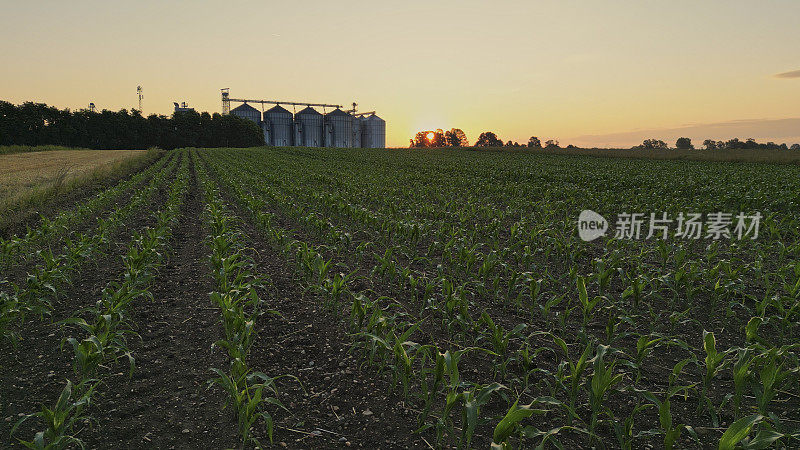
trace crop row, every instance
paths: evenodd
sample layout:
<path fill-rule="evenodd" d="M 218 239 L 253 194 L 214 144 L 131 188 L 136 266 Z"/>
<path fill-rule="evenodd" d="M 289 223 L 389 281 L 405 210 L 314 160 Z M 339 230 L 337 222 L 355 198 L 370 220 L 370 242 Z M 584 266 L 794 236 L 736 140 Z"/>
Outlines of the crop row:
<path fill-rule="evenodd" d="M 257 320 L 263 314 L 273 312 L 265 310 L 256 290 L 267 281 L 256 276 L 254 263 L 245 253 L 244 238 L 237 226 L 236 219 L 228 212 L 215 184 L 208 176 L 202 164 L 195 164 L 198 179 L 203 189 L 205 204 L 203 215 L 204 223 L 209 229 L 207 244 L 210 249 L 210 262 L 217 289 L 210 294 L 211 302 L 219 309 L 221 322 L 224 329 L 224 338 L 213 344 L 227 353 L 229 364 L 228 369 L 212 368 L 215 377 L 210 380 L 211 384 L 221 387 L 228 393 L 228 399 L 236 414 L 242 445 L 253 444 L 262 446 L 252 432 L 253 425 L 260 420 L 265 424 L 270 442 L 273 437 L 273 419 L 268 409 L 269 405 L 285 408 L 279 400 L 276 382 L 280 377 L 273 378 L 262 372 L 253 370 L 247 362 L 250 349 L 257 336 Z M 192 156 L 194 162 L 196 155 L 193 151 Z"/>
<path fill-rule="evenodd" d="M 119 278 L 108 283 L 95 304 L 60 322 L 71 330 L 72 335 L 62 340 L 62 348 L 66 343 L 73 351 L 73 363 L 76 379 L 74 383 L 68 379 L 64 388 L 52 407 L 43 406 L 41 411 L 25 416 L 13 427 L 12 434 L 23 423 L 34 417 L 39 418 L 43 429 L 37 432 L 30 441 L 19 439 L 26 447 L 43 449 L 76 446 L 84 447 L 78 433 L 91 420 L 89 407 L 110 367 L 121 359 L 128 360 L 131 375 L 135 368 L 135 358 L 127 346 L 128 338 L 136 335 L 130 317 L 130 308 L 138 301 L 146 300 L 151 296 L 148 289 L 163 262 L 173 228 L 177 223 L 188 184 L 188 160 L 185 152 L 180 154 L 180 165 L 175 179 L 171 184 L 165 206 L 155 213 L 155 226 L 134 232 L 126 252 L 122 257 L 124 270 Z"/>

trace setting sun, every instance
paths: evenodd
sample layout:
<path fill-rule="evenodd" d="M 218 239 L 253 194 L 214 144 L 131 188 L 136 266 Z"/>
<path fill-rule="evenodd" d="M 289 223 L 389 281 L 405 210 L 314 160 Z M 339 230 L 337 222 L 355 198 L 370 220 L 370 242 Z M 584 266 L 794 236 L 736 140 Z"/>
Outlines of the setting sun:
<path fill-rule="evenodd" d="M 426 133 L 426 136 L 429 141 L 433 140 L 435 133 L 433 131 Z"/>

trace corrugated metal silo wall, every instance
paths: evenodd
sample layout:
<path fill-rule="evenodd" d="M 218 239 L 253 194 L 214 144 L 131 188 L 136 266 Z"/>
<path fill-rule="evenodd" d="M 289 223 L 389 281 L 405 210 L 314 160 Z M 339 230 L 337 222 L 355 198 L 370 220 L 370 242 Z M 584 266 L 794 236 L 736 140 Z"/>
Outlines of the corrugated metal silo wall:
<path fill-rule="evenodd" d="M 298 126 L 298 132 L 299 140 L 296 140 L 296 145 L 308 147 L 321 147 L 325 146 L 325 142 L 323 138 L 323 116 L 319 113 L 313 110 L 307 111 L 311 108 L 307 108 L 295 115 L 295 122 Z"/>
<path fill-rule="evenodd" d="M 261 114 L 256 110 L 231 110 L 231 114 L 250 120 L 258 124 L 261 122 Z"/>
<path fill-rule="evenodd" d="M 362 143 L 364 148 L 385 148 L 385 121 L 377 116 L 371 116 L 365 120 L 363 124 L 364 130 L 362 134 Z"/>
<path fill-rule="evenodd" d="M 324 147 L 334 147 L 333 140 L 333 125 L 326 120 L 325 119 L 323 127 L 323 133 Z"/>
<path fill-rule="evenodd" d="M 352 140 L 353 118 L 350 114 L 345 113 L 340 110 L 336 110 L 328 115 L 326 118 L 332 129 L 332 138 L 331 147 L 342 148 L 348 148 L 352 147 Z"/>
<path fill-rule="evenodd" d="M 290 112 L 278 106 L 272 108 L 264 113 L 264 120 L 270 123 L 271 139 L 270 144 L 274 146 L 289 146 L 293 145 L 292 135 L 293 133 L 293 118 Z"/>
<path fill-rule="evenodd" d="M 353 138 L 352 145 L 354 148 L 358 148 L 362 147 L 362 129 L 361 124 L 362 126 L 363 120 L 359 117 L 354 117 L 352 123 L 353 121 L 353 134 L 352 132 Z"/>
<path fill-rule="evenodd" d="M 378 132 L 376 140 L 376 148 L 386 148 L 386 122 L 382 119 L 378 118 L 378 122 L 377 129 L 378 127 Z"/>
<path fill-rule="evenodd" d="M 270 127 L 268 122 L 264 121 L 260 122 L 260 123 L 264 137 L 265 144 L 268 145 L 270 144 Z"/>

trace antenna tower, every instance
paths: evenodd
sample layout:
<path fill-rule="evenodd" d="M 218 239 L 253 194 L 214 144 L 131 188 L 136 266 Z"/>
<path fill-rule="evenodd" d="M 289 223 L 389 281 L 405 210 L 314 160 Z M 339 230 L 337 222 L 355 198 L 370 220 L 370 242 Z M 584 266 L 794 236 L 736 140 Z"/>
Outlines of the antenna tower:
<path fill-rule="evenodd" d="M 138 97 L 139 107 L 138 109 L 140 113 L 144 110 L 142 110 L 143 92 L 143 89 L 141 85 L 137 86 L 137 93 Z"/>

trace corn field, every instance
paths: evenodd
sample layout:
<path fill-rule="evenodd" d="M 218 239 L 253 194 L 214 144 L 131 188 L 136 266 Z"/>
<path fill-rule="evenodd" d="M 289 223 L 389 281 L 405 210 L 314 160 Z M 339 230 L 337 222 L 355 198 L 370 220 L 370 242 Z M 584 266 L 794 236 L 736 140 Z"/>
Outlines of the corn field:
<path fill-rule="evenodd" d="M 507 152 L 260 148 L 173 150 L 133 177 L 31 225 L 27 231 L 0 241 L 0 440 L 5 446 L 54 449 L 83 447 L 288 448 L 744 448 L 800 448 L 800 203 L 800 169 L 796 165 L 648 160 Z M 688 239 L 665 232 L 668 238 L 623 239 L 611 233 L 587 243 L 578 236 L 578 215 L 587 209 L 611 219 L 618 214 L 760 213 L 759 236 Z"/>

